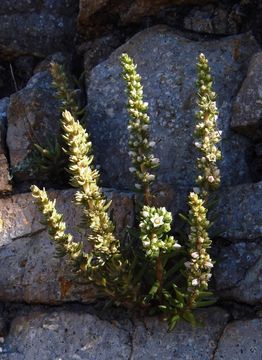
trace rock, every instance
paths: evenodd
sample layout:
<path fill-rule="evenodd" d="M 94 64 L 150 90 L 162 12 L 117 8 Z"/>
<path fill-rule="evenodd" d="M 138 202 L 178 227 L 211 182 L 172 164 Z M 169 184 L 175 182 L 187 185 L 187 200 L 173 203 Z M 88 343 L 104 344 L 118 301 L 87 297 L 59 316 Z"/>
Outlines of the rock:
<path fill-rule="evenodd" d="M 0 359 L 2 360 L 7 358 L 16 360 L 25 359 L 57 360 L 61 359 L 65 360 L 74 359 L 78 360 L 97 359 L 101 360 L 114 359 L 128 359 L 131 349 L 128 328 L 130 325 L 123 328 L 117 324 L 101 320 L 96 316 L 88 314 L 83 310 L 74 312 L 66 310 L 63 311 L 59 308 L 52 312 L 43 310 L 34 311 L 26 315 L 21 315 L 14 319 L 12 323 L 9 335 L 6 339 L 2 347 L 2 354 L 0 354 Z"/>
<path fill-rule="evenodd" d="M 194 359 L 198 360 L 211 360 L 214 349 L 221 333 L 228 319 L 228 314 L 224 311 L 218 308 L 212 308 L 198 312 L 198 319 L 204 323 L 204 326 L 196 329 L 192 329 L 191 325 L 183 322 L 178 323 L 174 331 L 170 332 L 167 332 L 167 327 L 162 325 L 162 324 L 158 319 L 154 318 L 146 319 L 145 324 L 140 323 L 135 328 L 133 336 L 133 359 L 140 360 L 145 360 L 162 359 L 169 360 L 173 359 L 180 360 Z"/>
<path fill-rule="evenodd" d="M 8 120 L 7 143 L 9 149 L 10 161 L 13 172 L 16 180 L 26 180 L 34 177 L 31 160 L 30 157 L 35 149 L 33 144 L 38 144 L 44 147 L 48 146 L 49 141 L 53 142 L 60 132 L 60 103 L 55 97 L 55 90 L 52 84 L 52 78 L 49 71 L 44 71 L 36 74 L 32 77 L 25 88 L 10 96 L 10 104 L 8 110 Z"/>
<path fill-rule="evenodd" d="M 249 181 L 249 172 L 245 157 L 249 141 L 243 137 L 233 133 L 230 128 L 231 106 L 231 98 L 236 94 L 245 74 L 245 68 L 251 56 L 258 48 L 256 42 L 249 33 L 213 41 L 193 41 L 180 36 L 165 26 L 156 26 L 140 32 L 113 53 L 105 62 L 101 63 L 92 70 L 87 85 L 88 89 L 87 93 L 88 101 L 87 111 L 89 115 L 87 126 L 93 142 L 97 161 L 101 166 L 105 186 L 112 186 L 120 188 L 133 188 L 134 180 L 128 170 L 130 166 L 130 160 L 128 156 L 127 141 L 128 136 L 127 127 L 128 117 L 126 107 L 126 97 L 124 91 L 125 84 L 120 75 L 121 71 L 119 57 L 121 53 L 126 52 L 133 57 L 138 66 L 138 72 L 142 75 L 145 97 L 145 101 L 149 101 L 149 111 L 152 122 L 151 138 L 157 142 L 155 153 L 160 159 L 161 164 L 158 170 L 158 182 L 171 186 L 179 196 L 179 189 L 183 187 L 190 188 L 194 185 L 196 155 L 193 143 L 195 96 L 196 59 L 199 52 L 204 52 L 209 60 L 214 78 L 215 88 L 218 95 L 218 105 L 220 112 L 219 127 L 223 132 L 222 150 L 223 154 L 223 160 L 221 166 L 223 184 L 236 184 Z"/>
<path fill-rule="evenodd" d="M 209 5 L 202 7 L 193 7 L 184 19 L 184 28 L 188 30 L 201 33 L 212 34 L 217 34 L 221 35 L 226 34 L 236 34 L 238 29 L 237 24 L 230 22 L 230 8 L 223 4 L 217 6 Z"/>
<path fill-rule="evenodd" d="M 2 347 L 1 360 L 6 359 L 27 359 L 56 360 L 60 359 L 67 360 L 75 359 L 79 360 L 128 359 L 140 360 L 145 359 L 178 359 L 211 360 L 219 337 L 226 324 L 228 317 L 226 312 L 218 308 L 213 308 L 199 312 L 199 317 L 204 321 L 206 326 L 194 329 L 188 324 L 181 322 L 174 331 L 168 333 L 166 324 L 155 318 L 147 319 L 143 322 L 137 320 L 133 327 L 129 320 L 111 321 L 100 320 L 96 315 L 88 314 L 83 307 L 70 308 L 63 306 L 49 311 L 40 307 L 23 313 L 17 314 L 11 324 L 10 331 Z"/>
<path fill-rule="evenodd" d="M 89 0 L 80 0 L 78 18 L 77 23 L 78 31 L 82 34 L 88 37 L 91 33 L 100 34 L 101 36 L 101 31 L 106 30 L 116 23 L 119 26 L 127 25 L 141 22 L 143 18 L 150 16 L 158 15 L 160 11 L 171 6 L 203 5 L 209 3 L 216 3 L 218 0 L 177 0 L 173 1 L 169 0 L 159 0 L 153 2 L 149 0 L 137 0 L 130 2 L 117 2 L 113 3 L 108 0 L 91 1 Z"/>
<path fill-rule="evenodd" d="M 262 301 L 262 245 L 258 242 L 241 242 L 222 247 L 216 259 L 217 263 L 214 270 L 216 286 L 219 297 L 223 299 L 232 300 L 241 303 L 246 303 L 251 305 L 260 304 Z"/>
<path fill-rule="evenodd" d="M 0 10 L 0 19 L 1 23 L 0 36 L 0 57 L 7 59 L 13 58 L 22 55 L 33 55 L 39 57 L 43 57 L 53 52 L 60 51 L 69 50 L 73 42 L 75 30 L 75 22 L 78 6 L 77 2 L 73 0 L 58 0 L 28 1 L 24 0 L 20 1 L 13 0 L 1 1 Z"/>
<path fill-rule="evenodd" d="M 262 346 L 261 342 L 262 324 L 262 319 L 255 319 L 251 320 L 241 321 L 236 321 L 227 325 L 219 342 L 214 358 L 214 360 L 228 360 L 226 359 L 235 360 L 257 360 L 262 358 Z"/>
<path fill-rule="evenodd" d="M 262 139 L 262 52 L 259 52 L 252 57 L 248 70 L 247 75 L 241 87 L 235 100 L 233 105 L 233 109 L 231 125 L 234 130 L 238 131 L 244 135 L 250 137 L 255 140 Z"/>
<path fill-rule="evenodd" d="M 0 199 L 0 220 L 2 218 L 0 238 L 0 266 L 2 270 L 0 276 L 0 301 L 11 301 L 33 303 L 55 304 L 67 301 L 77 301 L 90 302 L 94 301 L 95 294 L 92 288 L 77 283 L 76 278 L 72 279 L 72 274 L 69 266 L 65 264 L 65 259 L 58 259 L 54 257 L 55 253 L 53 242 L 47 234 L 44 226 L 41 222 L 41 216 L 33 201 L 30 192 Z M 113 190 L 106 190 L 107 197 L 112 200 L 111 212 L 113 219 L 117 226 L 116 231 L 117 236 L 123 237 L 128 225 L 132 226 L 134 219 L 134 206 L 133 195 L 126 193 L 120 193 Z M 74 190 L 50 191 L 50 196 L 57 199 L 57 209 L 63 213 L 69 229 L 74 235 L 75 239 L 84 240 L 86 234 L 71 230 L 81 222 L 81 210 L 71 205 Z"/>
<path fill-rule="evenodd" d="M 218 193 L 218 202 L 215 209 L 215 214 L 216 220 L 213 228 L 213 232 L 221 237 L 232 241 L 249 239 L 250 240 L 260 238 L 262 235 L 262 213 L 261 209 L 262 187 L 262 182 L 257 183 L 243 184 L 238 186 L 226 188 Z"/>
<path fill-rule="evenodd" d="M 8 99 L 7 97 L 0 100 L 0 193 L 5 194 L 11 192 L 12 190 L 11 181 L 10 183 L 9 167 L 7 159 L 6 138 L 7 116 L 7 110 L 9 103 L 9 97 Z"/>
<path fill-rule="evenodd" d="M 84 52 L 84 64 L 85 70 L 88 74 L 94 66 L 103 61 L 118 47 L 120 46 L 121 42 L 121 35 L 117 33 L 110 33 L 110 34 L 94 40 L 85 43 L 80 46 L 79 52 Z"/>

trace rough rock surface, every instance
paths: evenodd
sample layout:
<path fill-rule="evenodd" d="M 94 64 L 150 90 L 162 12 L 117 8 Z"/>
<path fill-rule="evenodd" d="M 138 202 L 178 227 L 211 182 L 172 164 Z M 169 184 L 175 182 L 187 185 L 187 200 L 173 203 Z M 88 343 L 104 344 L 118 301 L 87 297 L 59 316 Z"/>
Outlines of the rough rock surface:
<path fill-rule="evenodd" d="M 252 305 L 262 303 L 262 246 L 259 239 L 257 242 L 241 242 L 222 247 L 216 259 L 217 263 L 214 270 L 217 291 L 220 298 L 232 300 L 242 303 L 246 303 Z"/>
<path fill-rule="evenodd" d="M 9 97 L 8 99 L 7 97 L 0 100 L 0 193 L 9 193 L 12 189 L 9 176 L 9 167 L 6 155 L 7 155 L 6 148 L 6 139 L 7 117 L 7 110 L 9 103 Z"/>
<path fill-rule="evenodd" d="M 75 29 L 75 23 L 78 7 L 78 2 L 74 0 L 39 0 L 35 1 L 19 0 L 8 0 L 6 1 L 1 1 L 0 8 L 0 20 L 1 24 L 0 31 L 0 56 L 3 58 L 11 58 L 28 54 L 36 56 L 43 57 L 53 52 L 66 50 L 72 45 Z"/>
<path fill-rule="evenodd" d="M 10 98 L 10 104 L 8 110 L 8 120 L 7 143 L 9 151 L 11 167 L 15 168 L 15 177 L 21 179 L 26 179 L 32 175 L 28 173 L 28 167 L 26 167 L 26 161 L 34 148 L 34 143 L 40 144 L 43 148 L 55 136 L 60 133 L 60 103 L 55 97 L 55 90 L 52 84 L 52 79 L 49 71 L 44 71 L 36 74 L 32 77 L 25 88 L 13 94 Z"/>
<path fill-rule="evenodd" d="M 245 135 L 250 137 L 255 140 L 262 139 L 262 52 L 259 52 L 252 57 L 251 61 L 249 66 L 247 75 L 241 87 L 233 105 L 233 111 L 231 125 L 233 129 L 238 131 Z"/>
<path fill-rule="evenodd" d="M 133 359 L 140 360 L 147 360 L 160 359 L 170 360 L 174 359 L 179 360 L 190 360 L 192 359 L 211 360 L 218 340 L 228 318 L 228 314 L 224 311 L 218 308 L 211 308 L 201 312 L 199 312 L 198 319 L 206 325 L 201 328 L 193 329 L 189 324 L 179 323 L 176 328 L 175 331 L 168 333 L 166 327 L 162 326 L 160 321 L 156 318 L 146 319 L 145 324 L 140 323 L 135 329 L 133 337 Z"/>
<path fill-rule="evenodd" d="M 156 319 L 145 319 L 144 323 L 138 321 L 132 326 L 128 320 L 111 322 L 100 320 L 97 316 L 86 313 L 83 308 L 75 311 L 58 308 L 55 312 L 42 309 L 36 310 L 28 314 L 20 314 L 12 321 L 9 334 L 5 339 L 0 356 L 1 360 L 23 360 L 27 359 L 56 360 L 60 359 L 67 360 L 75 359 L 79 360 L 128 359 L 142 360 L 161 359 L 178 359 L 211 360 L 220 335 L 227 322 L 228 317 L 226 312 L 218 308 L 213 308 L 199 313 L 199 318 L 205 322 L 206 326 L 194 329 L 188 324 L 181 322 L 173 332 L 167 332 L 166 324 Z"/>
<path fill-rule="evenodd" d="M 78 19 L 77 23 L 79 32 L 87 36 L 92 32 L 100 31 L 101 26 L 106 28 L 112 26 L 112 23 L 116 23 L 119 25 L 126 25 L 138 23 L 146 17 L 158 14 L 161 10 L 173 6 L 204 5 L 208 3 L 216 3 L 218 0 L 172 0 L 159 0 L 155 1 L 147 0 L 121 1 L 99 0 L 80 0 Z"/>
<path fill-rule="evenodd" d="M 256 183 L 244 184 L 233 187 L 226 188 L 218 193 L 218 201 L 215 212 L 216 220 L 213 228 L 214 232 L 223 238 L 233 241 L 250 239 L 256 239 L 262 237 L 262 213 L 261 209 L 262 187 L 262 182 Z"/>
<path fill-rule="evenodd" d="M 237 321 L 227 325 L 224 331 L 215 354 L 214 360 L 257 360 L 262 358 L 262 345 L 261 341 L 262 325 L 262 319 L 252 319 L 254 320 Z"/>
<path fill-rule="evenodd" d="M 250 34 L 238 35 L 215 41 L 196 42 L 180 36 L 165 26 L 156 26 L 140 32 L 118 49 L 104 62 L 95 67 L 92 71 L 88 83 L 88 128 L 93 141 L 98 162 L 101 166 L 104 181 L 106 186 L 114 186 L 122 188 L 129 188 L 133 186 L 133 179 L 128 170 L 130 162 L 127 152 L 127 140 L 128 136 L 127 127 L 128 117 L 126 109 L 126 99 L 124 91 L 124 82 L 120 77 L 121 69 L 119 63 L 119 57 L 121 53 L 126 52 L 133 57 L 138 66 L 138 71 L 142 76 L 145 96 L 145 100 L 149 102 L 149 111 L 152 122 L 151 136 L 157 143 L 155 154 L 161 159 L 161 165 L 158 171 L 158 182 L 171 185 L 175 190 L 184 186 L 190 187 L 194 184 L 195 152 L 192 135 L 194 127 L 195 95 L 196 59 L 199 52 L 204 52 L 209 60 L 214 78 L 214 86 L 218 96 L 218 106 L 220 111 L 219 128 L 223 131 L 222 144 L 223 160 L 221 164 L 222 180 L 224 184 L 234 184 L 248 181 L 249 177 L 245 154 L 249 142 L 244 138 L 232 132 L 230 128 L 231 104 L 230 99 L 235 96 L 243 80 L 248 62 L 252 54 L 257 52 L 258 46 Z"/>
<path fill-rule="evenodd" d="M 58 302 L 80 300 L 84 302 L 94 301 L 94 291 L 86 286 L 77 284 L 71 273 L 69 266 L 65 265 L 65 259 L 54 258 L 55 252 L 54 245 L 45 230 L 45 226 L 40 223 L 41 216 L 29 193 L 11 196 L 0 200 L 0 219 L 2 219 L 0 237 L 0 266 L 1 270 L 0 277 L 0 301 L 16 301 L 20 302 L 53 304 Z M 107 190 L 106 194 L 112 201 L 111 213 L 117 225 L 116 231 L 119 237 L 124 234 L 127 225 L 132 225 L 134 218 L 133 196 L 128 193 L 123 193 Z M 71 203 L 73 190 L 51 191 L 50 196 L 57 198 L 57 209 L 64 214 L 69 230 L 79 224 L 81 217 L 81 212 L 79 208 L 75 208 Z M 76 239 L 84 239 L 84 234 L 79 234 L 76 230 L 72 232 Z"/>

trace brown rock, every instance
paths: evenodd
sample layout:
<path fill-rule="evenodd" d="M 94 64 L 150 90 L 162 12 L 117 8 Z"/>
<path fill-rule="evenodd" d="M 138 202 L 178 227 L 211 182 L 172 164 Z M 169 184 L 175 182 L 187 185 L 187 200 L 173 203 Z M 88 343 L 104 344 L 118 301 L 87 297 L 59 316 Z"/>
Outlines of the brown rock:
<path fill-rule="evenodd" d="M 45 230 L 45 226 L 41 222 L 41 216 L 35 204 L 30 193 L 27 193 L 0 199 L 0 219 L 2 219 L 0 238 L 0 266 L 1 270 L 0 277 L 0 301 L 10 301 L 52 304 L 67 301 L 78 301 L 89 302 L 94 301 L 95 295 L 92 288 L 79 284 L 73 279 L 69 266 L 65 264 L 65 259 L 58 259 L 54 257 L 55 251 L 53 243 Z M 127 226 L 133 224 L 134 216 L 134 208 L 133 195 L 126 193 L 120 193 L 113 190 L 105 190 L 106 195 L 113 201 L 111 208 L 112 217 L 117 226 L 116 230 L 117 236 L 123 236 Z M 63 213 L 69 230 L 74 235 L 75 239 L 84 240 L 86 234 L 72 229 L 81 222 L 81 209 L 71 205 L 74 190 L 65 190 L 63 191 L 51 191 L 50 196 L 57 199 L 57 209 Z"/>
<path fill-rule="evenodd" d="M 12 188 L 11 181 L 10 183 L 9 167 L 7 159 L 6 138 L 7 116 L 7 110 L 9 103 L 9 97 L 8 99 L 7 97 L 0 100 L 0 193 L 5 194 L 11 192 Z"/>
<path fill-rule="evenodd" d="M 97 1 L 93 0 L 80 0 L 78 19 L 78 31 L 84 35 L 88 36 L 90 32 L 97 33 L 103 28 L 108 28 L 112 27 L 112 23 L 116 22 L 120 25 L 126 25 L 139 22 L 142 18 L 158 14 L 160 10 L 170 6 L 203 5 L 209 3 L 214 3 L 218 0 L 177 0 L 173 1 L 169 0 L 157 0 L 153 1 L 149 0 L 119 1 L 113 2 L 109 0 L 101 0 Z"/>

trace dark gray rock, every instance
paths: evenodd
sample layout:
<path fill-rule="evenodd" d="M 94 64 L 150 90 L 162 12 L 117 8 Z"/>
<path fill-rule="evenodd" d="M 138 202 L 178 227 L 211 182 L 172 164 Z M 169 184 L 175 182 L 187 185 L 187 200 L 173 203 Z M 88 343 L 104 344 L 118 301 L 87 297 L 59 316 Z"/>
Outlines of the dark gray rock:
<path fill-rule="evenodd" d="M 217 6 L 212 5 L 208 5 L 204 7 L 194 7 L 187 15 L 184 19 L 184 28 L 191 31 L 202 33 L 210 34 L 214 34 L 225 35 L 223 34 L 231 35 L 237 33 L 238 27 L 235 22 L 230 21 L 231 7 L 226 6 L 222 4 Z"/>
<path fill-rule="evenodd" d="M 48 142 L 54 140 L 60 133 L 60 103 L 55 96 L 55 90 L 52 84 L 52 78 L 49 71 L 44 71 L 36 74 L 32 77 L 25 88 L 10 96 L 10 104 L 8 110 L 8 120 L 7 143 L 9 151 L 11 167 L 17 180 L 25 180 L 34 176 L 30 163 L 30 157 L 34 149 L 34 144 L 38 144 L 45 148 L 48 144 Z"/>
<path fill-rule="evenodd" d="M 178 323 L 174 331 L 168 333 L 166 328 L 157 318 L 146 319 L 144 324 L 140 323 L 135 328 L 133 336 L 133 359 L 138 360 L 152 360 L 157 359 L 174 360 L 172 359 L 181 360 L 211 360 L 218 340 L 228 320 L 228 314 L 220 308 L 211 308 L 204 311 L 198 311 L 197 318 L 204 323 L 204 326 L 196 329 L 192 329 L 191 325 L 183 322 Z"/>
<path fill-rule="evenodd" d="M 262 319 L 255 319 L 251 320 L 241 321 L 236 321 L 227 325 L 219 342 L 215 355 L 213 359 L 218 360 L 257 360 L 262 358 L 262 345 L 261 341 L 262 325 Z"/>
<path fill-rule="evenodd" d="M 242 303 L 246 303 L 252 305 L 262 303 L 262 245 L 258 242 L 240 242 L 232 245 L 222 247 L 216 259 L 217 263 L 214 270 L 217 291 L 220 298 L 236 301 Z"/>
<path fill-rule="evenodd" d="M 231 125 L 234 130 L 238 131 L 244 135 L 248 136 L 255 140 L 262 139 L 262 51 L 253 56 L 250 62 L 247 75 L 243 83 L 235 100 L 233 105 L 233 109 Z"/>
<path fill-rule="evenodd" d="M 128 359 L 130 352 L 129 323 L 123 328 L 118 324 L 113 324 L 109 322 L 101 320 L 96 316 L 88 314 L 84 310 L 80 311 L 71 312 L 67 310 L 62 311 L 58 308 L 57 310 L 50 312 L 43 310 L 33 311 L 26 315 L 17 316 L 12 322 L 10 332 L 2 347 L 2 353 L 0 353 L 0 359 L 29 360 L 29 359 L 54 360 L 69 360 L 73 359 L 80 360 L 95 360 L 120 359 L 124 360 Z"/>
<path fill-rule="evenodd" d="M 95 291 L 89 286 L 78 284 L 75 278 L 72 279 L 71 268 L 65 264 L 65 259 L 59 259 L 55 258 L 54 244 L 45 230 L 45 226 L 41 222 L 41 216 L 36 206 L 30 193 L 26 193 L 0 199 L 0 217 L 1 221 L 0 240 L 0 266 L 2 270 L 0 274 L 0 301 L 11 301 L 33 303 L 55 304 L 68 301 L 75 301 L 92 302 L 95 298 Z M 121 193 L 111 190 L 106 190 L 107 198 L 112 199 L 111 214 L 116 225 L 116 234 L 120 237 L 125 235 L 126 227 L 133 225 L 134 217 L 134 202 L 133 195 L 126 193 Z M 50 198 L 57 198 L 57 209 L 63 213 L 69 230 L 74 234 L 76 240 L 85 240 L 85 232 L 81 233 L 74 228 L 81 222 L 81 209 L 71 205 L 74 190 L 50 191 Z"/>
<path fill-rule="evenodd" d="M 30 311 L 19 313 L 15 316 L 11 324 L 10 331 L 2 346 L 1 360 L 39 359 L 44 360 L 56 360 L 61 359 L 66 360 L 77 359 L 75 360 L 132 359 L 139 360 L 144 359 L 149 360 L 156 359 L 211 360 L 219 337 L 227 322 L 228 316 L 226 312 L 218 308 L 214 308 L 198 312 L 198 317 L 205 322 L 205 327 L 194 328 L 182 321 L 173 332 L 168 332 L 166 324 L 155 318 L 147 319 L 143 322 L 138 321 L 132 326 L 130 320 L 115 320 L 111 322 L 99 319 L 96 315 L 88 314 L 83 307 L 71 309 L 67 307 L 59 307 L 54 310 L 47 310 L 39 307 Z"/>
<path fill-rule="evenodd" d="M 223 184 L 236 184 L 250 180 L 245 156 L 249 141 L 243 137 L 233 133 L 230 128 L 231 106 L 231 100 L 236 94 L 246 72 L 246 66 L 252 54 L 257 51 L 258 47 L 255 41 L 249 33 L 215 41 L 196 42 L 180 36 L 165 26 L 156 26 L 139 33 L 118 49 L 104 62 L 95 67 L 92 71 L 87 83 L 88 91 L 88 122 L 87 126 L 92 138 L 98 162 L 101 166 L 104 183 L 108 186 L 123 188 L 133 187 L 134 181 L 128 170 L 131 164 L 128 156 L 127 141 L 128 136 L 127 127 L 128 119 L 124 89 L 125 84 L 120 75 L 119 55 L 126 51 L 138 65 L 138 72 L 142 75 L 145 97 L 145 101 L 149 101 L 149 111 L 152 122 L 151 136 L 157 143 L 155 154 L 160 158 L 161 164 L 158 170 L 158 181 L 173 187 L 176 194 L 181 187 L 189 188 L 194 184 L 196 155 L 193 143 L 195 100 L 196 57 L 200 52 L 204 52 L 209 60 L 214 78 L 214 86 L 218 96 L 218 106 L 220 111 L 219 122 L 219 128 L 223 131 L 222 138 L 223 159 L 221 166 Z"/>
<path fill-rule="evenodd" d="M 222 237 L 231 241 L 262 238 L 262 213 L 261 209 L 262 189 L 262 182 L 257 183 L 245 184 L 233 187 L 226 188 L 218 193 L 218 202 L 215 210 L 216 220 L 213 229 L 214 233 L 218 234 Z"/>
<path fill-rule="evenodd" d="M 0 19 L 1 23 L 0 34 L 0 57 L 9 59 L 21 55 L 32 55 L 42 57 L 54 52 L 68 49 L 72 46 L 75 30 L 75 23 L 78 7 L 78 3 L 74 0 L 43 0 L 31 1 L 23 0 L 19 1 L 13 0 L 1 1 L 0 8 Z"/>

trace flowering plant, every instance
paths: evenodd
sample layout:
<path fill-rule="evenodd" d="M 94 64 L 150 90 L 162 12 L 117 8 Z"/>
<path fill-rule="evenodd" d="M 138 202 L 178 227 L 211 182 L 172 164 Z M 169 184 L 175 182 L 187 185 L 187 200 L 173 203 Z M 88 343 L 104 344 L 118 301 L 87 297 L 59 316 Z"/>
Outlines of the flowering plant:
<path fill-rule="evenodd" d="M 171 330 L 181 318 L 193 324 L 196 322 L 193 312 L 195 308 L 209 305 L 213 302 L 207 289 L 213 263 L 208 252 L 211 242 L 208 233 L 210 223 L 207 217 L 208 194 L 219 186 L 220 174 L 216 162 L 222 157 L 217 145 L 220 140 L 220 132 L 216 129 L 217 111 L 208 61 L 202 53 L 198 60 L 198 106 L 197 121 L 195 133 L 197 140 L 195 144 L 201 155 L 197 160 L 198 173 L 195 187 L 188 197 L 189 213 L 187 218 L 189 229 L 186 243 L 174 236 L 172 214 L 164 207 L 155 207 L 152 186 L 156 177 L 155 171 L 161 161 L 153 155 L 153 150 L 156 144 L 150 140 L 150 119 L 147 113 L 148 105 L 143 99 L 143 89 L 140 76 L 133 61 L 127 54 L 122 54 L 121 61 L 128 99 L 128 109 L 130 120 L 128 125 L 131 165 L 129 170 L 136 178 L 135 189 L 142 194 L 143 200 L 138 212 L 138 228 L 129 234 L 131 241 L 122 241 L 115 236 L 113 224 L 108 214 L 110 203 L 105 198 L 99 186 L 99 172 L 93 167 L 92 145 L 88 134 L 76 118 L 76 111 L 63 111 L 61 120 L 69 163 L 68 169 L 71 176 L 70 184 L 78 189 L 75 195 L 75 203 L 83 208 L 84 220 L 90 231 L 87 239 L 91 248 L 89 252 L 84 252 L 84 244 L 76 241 L 66 231 L 66 227 L 62 215 L 57 213 L 54 202 L 50 201 L 45 190 L 32 185 L 32 193 L 38 203 L 60 256 L 67 256 L 77 275 L 94 285 L 99 295 L 116 305 L 121 305 L 131 309 L 143 309 L 152 313 L 162 312 Z M 63 96 L 63 88 L 58 93 Z M 66 81 L 62 78 L 61 85 Z"/>

